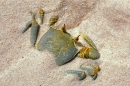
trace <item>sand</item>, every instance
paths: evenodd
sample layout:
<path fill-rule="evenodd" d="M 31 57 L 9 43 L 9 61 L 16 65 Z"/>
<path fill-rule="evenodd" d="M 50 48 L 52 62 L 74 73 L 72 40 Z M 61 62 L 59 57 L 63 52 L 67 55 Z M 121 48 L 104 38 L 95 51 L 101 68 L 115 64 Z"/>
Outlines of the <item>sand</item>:
<path fill-rule="evenodd" d="M 3 86 L 130 86 L 130 27 L 130 1 L 126 0 L 1 0 L 0 3 L 0 62 L 0 85 Z M 41 52 L 33 48 L 30 44 L 30 29 L 23 34 L 21 33 L 27 21 L 29 21 L 31 18 L 28 11 L 32 11 L 36 14 L 36 18 L 39 24 L 38 12 L 40 8 L 44 9 L 45 11 L 44 23 L 40 26 L 40 31 L 37 42 L 38 42 L 42 35 L 49 29 L 48 24 L 49 18 L 53 15 L 59 15 L 59 21 L 55 25 L 55 27 L 60 28 L 63 24 L 67 24 L 66 25 L 67 32 L 71 33 L 73 37 L 77 36 L 81 33 L 88 35 L 93 41 L 96 45 L 101 55 L 99 59 L 95 61 L 100 63 L 101 70 L 96 80 L 94 82 L 89 76 L 82 81 L 78 81 L 78 78 L 74 75 L 66 74 L 65 71 L 69 69 L 78 69 L 81 64 L 90 60 L 86 59 L 76 58 L 69 63 L 62 66 L 58 66 L 56 65 L 53 57 L 50 53 L 45 51 Z M 81 38 L 79 41 L 82 42 Z"/>

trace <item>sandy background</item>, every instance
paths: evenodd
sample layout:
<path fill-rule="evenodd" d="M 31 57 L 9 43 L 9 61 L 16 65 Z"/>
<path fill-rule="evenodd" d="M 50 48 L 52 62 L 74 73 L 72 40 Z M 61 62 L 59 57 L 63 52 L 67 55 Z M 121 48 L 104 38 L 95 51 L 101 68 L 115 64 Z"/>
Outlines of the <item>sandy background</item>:
<path fill-rule="evenodd" d="M 130 0 L 0 0 L 0 86 L 130 86 Z M 59 67 L 55 64 L 54 59 L 49 53 L 45 52 L 40 52 L 35 49 L 31 47 L 29 38 L 30 34 L 30 30 L 25 33 L 26 34 L 21 34 L 22 31 L 26 23 L 30 18 L 29 11 L 32 11 L 37 14 L 37 21 L 39 21 L 38 16 L 38 12 L 39 8 L 43 8 L 45 10 L 45 14 L 44 23 L 41 27 L 38 40 L 39 40 L 44 33 L 48 30 L 48 22 L 51 15 L 59 15 L 59 20 L 56 24 L 57 27 L 61 27 L 65 22 L 67 31 L 73 35 L 73 37 L 77 36 L 80 32 L 88 35 L 92 39 L 96 45 L 101 55 L 99 60 L 101 69 L 101 71 L 98 77 L 95 81 L 92 81 L 90 77 L 88 77 L 82 81 L 78 81 L 77 76 L 67 74 L 63 71 L 70 69 L 78 69 L 81 64 L 90 60 L 88 60 L 77 58 L 71 62 L 65 65 Z"/>

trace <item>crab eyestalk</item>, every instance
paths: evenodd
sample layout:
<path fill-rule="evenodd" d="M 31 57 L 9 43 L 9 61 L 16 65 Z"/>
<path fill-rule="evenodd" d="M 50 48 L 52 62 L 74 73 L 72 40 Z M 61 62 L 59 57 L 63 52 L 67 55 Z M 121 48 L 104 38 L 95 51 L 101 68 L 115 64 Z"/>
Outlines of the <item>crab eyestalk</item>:
<path fill-rule="evenodd" d="M 36 23 L 36 19 L 35 18 L 32 22 L 31 30 L 30 39 L 31 44 L 34 46 L 36 43 L 37 38 L 39 30 L 39 26 L 37 22 Z"/>
<path fill-rule="evenodd" d="M 53 25 L 58 21 L 59 17 L 57 16 L 52 16 L 49 21 L 49 26 L 52 26 Z"/>
<path fill-rule="evenodd" d="M 39 15 L 40 19 L 40 23 L 43 24 L 44 12 L 43 8 L 42 10 L 41 8 L 39 11 L 40 17 Z"/>

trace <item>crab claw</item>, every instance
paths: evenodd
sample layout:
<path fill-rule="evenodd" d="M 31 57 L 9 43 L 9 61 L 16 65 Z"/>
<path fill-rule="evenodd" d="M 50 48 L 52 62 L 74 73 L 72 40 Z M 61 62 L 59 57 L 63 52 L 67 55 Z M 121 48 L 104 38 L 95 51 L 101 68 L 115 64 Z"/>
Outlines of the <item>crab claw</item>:
<path fill-rule="evenodd" d="M 100 53 L 98 52 L 99 51 L 93 48 L 83 47 L 79 52 L 78 56 L 82 58 L 91 59 L 93 59 L 94 60 L 99 58 L 100 57 Z"/>

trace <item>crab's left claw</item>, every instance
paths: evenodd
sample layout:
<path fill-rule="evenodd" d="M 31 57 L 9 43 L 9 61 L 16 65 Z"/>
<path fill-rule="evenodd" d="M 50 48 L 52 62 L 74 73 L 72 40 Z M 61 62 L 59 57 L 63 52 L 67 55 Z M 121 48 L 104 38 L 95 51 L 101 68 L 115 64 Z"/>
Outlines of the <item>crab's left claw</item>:
<path fill-rule="evenodd" d="M 65 23 L 61 28 L 64 33 L 68 33 L 67 32 L 65 28 Z"/>
<path fill-rule="evenodd" d="M 80 67 L 80 69 L 84 70 L 88 75 L 92 77 L 93 81 L 94 80 L 97 78 L 99 70 L 100 71 L 101 70 L 98 64 L 94 63 L 88 63 L 86 64 L 82 64 Z"/>

